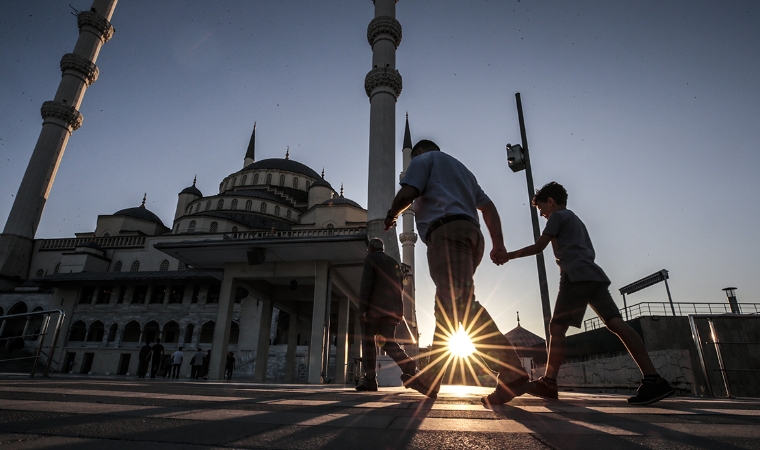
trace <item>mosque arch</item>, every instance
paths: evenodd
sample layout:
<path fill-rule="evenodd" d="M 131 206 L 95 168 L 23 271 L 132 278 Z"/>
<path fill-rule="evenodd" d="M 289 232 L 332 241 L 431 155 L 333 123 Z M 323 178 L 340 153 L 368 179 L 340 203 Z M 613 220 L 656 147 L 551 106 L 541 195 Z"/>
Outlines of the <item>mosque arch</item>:
<path fill-rule="evenodd" d="M 121 272 L 123 264 L 121 260 L 117 260 L 114 265 L 114 272 Z"/>
<path fill-rule="evenodd" d="M 194 330 L 194 324 L 188 324 L 185 329 L 185 332 L 183 341 L 186 345 L 192 343 L 192 338 Z"/>
<path fill-rule="evenodd" d="M 195 230 L 196 226 L 196 222 L 195 220 L 191 220 L 188 227 L 188 233 L 193 233 Z"/>
<path fill-rule="evenodd" d="M 272 183 L 272 174 L 270 173 L 269 172 L 266 176 L 266 185 L 271 185 Z"/>
<path fill-rule="evenodd" d="M 83 342 L 87 333 L 87 329 L 86 324 L 80 320 L 73 323 L 70 328 L 68 342 Z"/>
<path fill-rule="evenodd" d="M 285 175 L 283 174 L 281 174 L 279 178 L 279 186 L 284 186 L 285 184 Z"/>
<path fill-rule="evenodd" d="M 291 210 L 287 210 L 286 213 L 286 218 L 287 220 L 291 220 L 292 214 L 291 215 Z"/>
<path fill-rule="evenodd" d="M 232 320 L 231 324 L 229 340 L 229 344 L 238 344 L 239 338 L 240 328 L 238 323 Z"/>
<path fill-rule="evenodd" d="M 44 271 L 43 269 L 39 269 L 35 272 L 35 276 L 38 277 L 38 278 L 43 276 L 44 275 Z"/>
<path fill-rule="evenodd" d="M 11 306 L 8 311 L 8 315 L 21 314 L 26 313 L 28 312 L 28 308 L 25 302 L 21 301 L 19 301 Z"/>
<path fill-rule="evenodd" d="M 261 202 L 260 207 L 260 213 L 266 213 L 267 209 L 267 205 L 266 202 Z"/>
<path fill-rule="evenodd" d="M 118 324 L 114 323 L 109 327 L 109 330 L 107 338 L 107 343 L 115 341 L 117 332 L 118 332 Z"/>
<path fill-rule="evenodd" d="M 275 206 L 274 211 L 274 215 L 277 217 L 281 216 L 280 215 L 280 208 L 279 206 Z"/>
<path fill-rule="evenodd" d="M 208 321 L 202 325 L 199 336 L 198 344 L 207 343 L 212 343 L 215 325 L 215 321 Z"/>
<path fill-rule="evenodd" d="M 294 176 L 292 184 L 294 189 L 298 189 L 299 185 L 299 178 Z"/>
<path fill-rule="evenodd" d="M 246 173 L 244 176 L 243 174 L 241 185 L 246 185 L 248 176 Z"/>
<path fill-rule="evenodd" d="M 259 181 L 259 174 L 254 174 L 253 181 L 252 185 L 257 185 Z"/>
<path fill-rule="evenodd" d="M 169 263 L 168 259 L 163 259 L 160 264 L 159 271 L 168 271 L 169 267 Z"/>
<path fill-rule="evenodd" d="M 154 320 L 150 320 L 145 326 L 143 330 L 143 342 L 151 343 L 155 342 L 156 339 L 160 337 L 160 329 L 159 324 Z"/>
<path fill-rule="evenodd" d="M 210 225 L 210 230 L 209 228 L 210 233 L 216 233 L 218 228 L 218 224 L 216 221 L 212 221 Z"/>
<path fill-rule="evenodd" d="M 231 209 L 236 211 L 238 203 L 238 199 L 233 199 L 231 203 Z"/>
<path fill-rule="evenodd" d="M 237 226 L 233 226 L 231 230 L 232 233 L 236 233 L 238 232 L 238 228 Z"/>
<path fill-rule="evenodd" d="M 130 267 L 130 272 L 135 272 L 139 271 L 140 265 L 140 261 L 136 259 L 132 262 L 132 263 Z"/>
<path fill-rule="evenodd" d="M 212 202 L 210 201 L 212 200 L 208 200 L 206 204 L 205 211 L 209 211 L 211 207 Z"/>
<path fill-rule="evenodd" d="M 224 205 L 224 199 L 219 199 L 217 203 L 217 205 L 216 209 L 219 210 L 223 209 Z"/>
<path fill-rule="evenodd" d="M 309 180 L 307 180 L 305 184 L 305 190 L 307 190 L 308 191 L 311 185 L 311 181 Z"/>
<path fill-rule="evenodd" d="M 245 206 L 245 210 L 247 211 L 251 211 L 252 209 L 252 200 L 247 200 Z"/>
<path fill-rule="evenodd" d="M 86 341 L 89 342 L 101 342 L 105 333 L 104 325 L 101 321 L 97 320 L 91 324 L 88 331 Z"/>
<path fill-rule="evenodd" d="M 164 343 L 171 344 L 176 344 L 179 342 L 180 332 L 180 328 L 177 322 L 172 320 L 168 322 L 163 326 L 163 330 L 162 334 Z"/>
<path fill-rule="evenodd" d="M 133 320 L 124 325 L 123 331 L 122 342 L 126 342 L 133 343 L 139 342 L 140 337 L 141 333 L 141 326 L 137 321 Z"/>
<path fill-rule="evenodd" d="M 53 273 L 55 274 L 59 273 L 60 270 L 61 262 L 58 262 L 54 267 L 54 269 Z"/>

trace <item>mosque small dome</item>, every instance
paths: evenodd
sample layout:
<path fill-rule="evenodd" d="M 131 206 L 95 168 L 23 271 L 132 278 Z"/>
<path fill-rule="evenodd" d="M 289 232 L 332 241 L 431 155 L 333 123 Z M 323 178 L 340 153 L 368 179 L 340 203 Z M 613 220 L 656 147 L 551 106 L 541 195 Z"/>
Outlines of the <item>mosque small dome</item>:
<path fill-rule="evenodd" d="M 125 216 L 147 221 L 153 222 L 165 227 L 163 223 L 158 216 L 146 208 L 142 205 L 138 207 L 129 208 L 118 211 L 112 215 L 117 216 Z"/>
<path fill-rule="evenodd" d="M 318 176 L 316 181 L 313 182 L 310 187 L 315 187 L 320 186 L 327 187 L 331 189 L 332 189 L 332 187 L 329 182 L 328 182 L 320 176 Z"/>
<path fill-rule="evenodd" d="M 182 190 L 180 194 L 191 194 L 196 196 L 201 197 L 203 196 L 200 190 L 194 185 L 193 185 Z"/>
<path fill-rule="evenodd" d="M 330 199 L 323 202 L 322 201 L 322 205 L 336 206 L 339 205 L 348 205 L 363 209 L 358 203 L 352 200 L 342 197 L 335 197 L 337 198 Z"/>
<path fill-rule="evenodd" d="M 304 175 L 316 179 L 322 178 L 317 172 L 305 165 L 291 159 L 271 158 L 252 163 L 244 168 L 243 170 L 278 170 L 292 172 Z"/>

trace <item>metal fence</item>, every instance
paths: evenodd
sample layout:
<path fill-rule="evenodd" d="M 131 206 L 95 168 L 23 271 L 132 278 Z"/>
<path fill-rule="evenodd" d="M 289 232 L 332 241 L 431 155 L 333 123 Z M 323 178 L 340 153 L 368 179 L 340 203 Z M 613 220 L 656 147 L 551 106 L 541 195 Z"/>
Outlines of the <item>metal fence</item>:
<path fill-rule="evenodd" d="M 707 394 L 715 396 L 714 380 L 719 391 L 722 386 L 726 397 L 731 398 L 736 395 L 756 397 L 760 396 L 758 384 L 760 373 L 760 354 L 757 350 L 760 345 L 760 317 L 754 315 L 726 314 L 717 315 L 707 314 L 691 314 L 689 320 L 693 338 L 696 346 L 702 373 L 705 378 Z M 719 372 L 721 383 L 710 375 Z M 708 323 L 700 325 L 698 321 L 704 320 Z"/>
<path fill-rule="evenodd" d="M 673 311 L 675 311 L 675 316 L 686 316 L 696 314 L 728 314 L 732 313 L 730 303 L 700 303 L 674 302 L 671 308 L 671 304 L 667 302 L 642 302 L 619 310 L 622 317 L 626 320 L 631 320 L 639 317 L 648 316 L 674 316 Z M 738 303 L 740 314 L 760 314 L 760 303 Z M 584 321 L 584 331 L 593 330 L 605 326 L 598 316 Z"/>
<path fill-rule="evenodd" d="M 0 348 L 11 344 L 11 348 L 16 339 L 20 339 L 24 341 L 36 339 L 37 345 L 33 355 L 0 360 L 0 364 L 15 361 L 33 360 L 30 377 L 34 377 L 35 371 L 40 358 L 44 357 L 46 361 L 43 376 L 47 378 L 53 358 L 52 355 L 56 345 L 60 331 L 65 315 L 64 311 L 60 309 L 50 310 L 0 316 L 0 330 L 4 329 L 6 325 L 22 318 L 26 318 L 26 325 L 24 331 L 21 335 L 13 336 L 0 337 Z M 52 314 L 57 314 L 58 318 L 54 327 L 52 340 L 48 354 L 45 354 L 42 349 L 44 340 L 48 333 Z M 42 317 L 40 331 L 34 330 L 30 334 L 28 330 L 28 325 L 33 317 Z"/>

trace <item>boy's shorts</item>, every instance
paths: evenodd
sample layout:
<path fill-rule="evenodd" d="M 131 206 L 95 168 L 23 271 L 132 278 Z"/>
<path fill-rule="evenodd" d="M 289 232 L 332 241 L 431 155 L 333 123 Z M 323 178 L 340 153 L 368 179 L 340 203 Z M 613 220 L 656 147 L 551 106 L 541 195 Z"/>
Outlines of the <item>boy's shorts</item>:
<path fill-rule="evenodd" d="M 590 305 L 605 324 L 613 318 L 622 318 L 618 308 L 611 296 L 608 288 L 610 283 L 591 281 L 570 282 L 561 282 L 551 323 L 580 328 L 586 310 L 586 306 Z"/>

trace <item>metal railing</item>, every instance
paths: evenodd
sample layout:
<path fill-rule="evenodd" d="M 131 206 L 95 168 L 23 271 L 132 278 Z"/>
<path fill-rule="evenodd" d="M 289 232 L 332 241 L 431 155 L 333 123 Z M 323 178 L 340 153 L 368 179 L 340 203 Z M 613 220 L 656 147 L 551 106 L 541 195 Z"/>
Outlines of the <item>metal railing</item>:
<path fill-rule="evenodd" d="M 278 238 L 318 237 L 331 236 L 347 236 L 358 235 L 366 233 L 366 228 L 329 228 L 325 229 L 276 231 L 256 231 L 246 232 L 224 233 L 224 239 L 255 239 Z"/>
<path fill-rule="evenodd" d="M 710 396 L 715 396 L 710 379 L 705 354 L 705 348 L 703 344 L 714 345 L 715 352 L 717 359 L 719 368 L 714 370 L 720 372 L 723 384 L 728 398 L 734 397 L 732 393 L 728 375 L 729 372 L 749 372 L 760 373 L 760 369 L 736 368 L 727 368 L 725 364 L 721 347 L 727 345 L 743 345 L 747 346 L 751 345 L 760 346 L 760 342 L 741 342 L 727 341 L 721 342 L 715 327 L 714 319 L 729 319 L 738 320 L 751 318 L 758 319 L 758 318 L 742 314 L 723 314 L 719 315 L 703 314 L 691 314 L 689 320 L 693 338 L 697 349 L 703 376 L 705 377 L 705 383 Z M 699 330 L 696 323 L 696 319 L 706 319 L 709 325 L 711 341 L 702 341 Z"/>
<path fill-rule="evenodd" d="M 41 356 L 46 356 L 46 361 L 43 376 L 47 378 L 53 358 L 53 354 L 60 332 L 65 315 L 64 311 L 60 309 L 50 310 L 0 316 L 0 329 L 4 328 L 2 325 L 19 318 L 25 317 L 29 318 L 39 316 L 43 317 L 40 331 L 16 336 L 0 338 L 0 345 L 4 345 L 16 339 L 37 338 L 37 348 L 32 356 L 25 356 L 17 358 L 11 358 L 0 360 L 0 363 L 5 363 L 11 361 L 33 360 L 32 368 L 30 373 L 30 377 L 34 377 L 35 371 L 39 360 Z M 42 349 L 43 341 L 49 330 L 49 326 L 52 314 L 58 314 L 58 318 L 56 322 L 50 347 L 49 354 L 43 354 Z"/>
<path fill-rule="evenodd" d="M 112 236 L 114 237 L 82 238 L 73 238 L 51 239 L 43 240 L 39 250 L 72 250 L 89 242 L 94 242 L 102 248 L 141 248 L 145 246 L 146 236 Z"/>
<path fill-rule="evenodd" d="M 650 316 L 673 316 L 673 310 L 675 310 L 675 316 L 685 316 L 695 314 L 727 314 L 732 313 L 730 303 L 700 303 L 674 302 L 672 305 L 667 302 L 642 302 L 619 310 L 622 317 L 626 320 L 631 320 L 639 317 Z M 760 303 L 738 303 L 740 314 L 760 314 Z M 604 326 L 600 318 L 595 317 L 584 321 L 584 331 L 593 330 Z"/>

